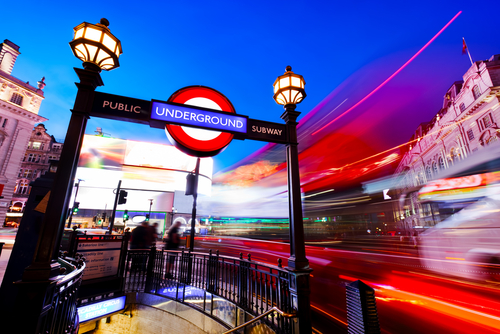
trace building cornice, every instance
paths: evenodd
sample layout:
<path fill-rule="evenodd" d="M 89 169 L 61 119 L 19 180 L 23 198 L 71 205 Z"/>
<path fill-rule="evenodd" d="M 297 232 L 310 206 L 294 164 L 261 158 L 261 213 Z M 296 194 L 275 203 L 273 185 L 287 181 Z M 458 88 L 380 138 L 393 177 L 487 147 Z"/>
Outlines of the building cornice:
<path fill-rule="evenodd" d="M 31 112 L 13 103 L 7 101 L 1 100 L 0 101 L 0 108 L 9 111 L 14 114 L 30 120 L 35 122 L 36 123 L 47 121 L 48 119 L 37 114 Z"/>
<path fill-rule="evenodd" d="M 43 90 L 39 89 L 38 88 L 31 85 L 1 70 L 0 71 L 0 78 L 10 82 L 15 85 L 20 86 L 27 90 L 28 90 L 37 95 L 43 99 L 44 98 L 44 94 Z"/>

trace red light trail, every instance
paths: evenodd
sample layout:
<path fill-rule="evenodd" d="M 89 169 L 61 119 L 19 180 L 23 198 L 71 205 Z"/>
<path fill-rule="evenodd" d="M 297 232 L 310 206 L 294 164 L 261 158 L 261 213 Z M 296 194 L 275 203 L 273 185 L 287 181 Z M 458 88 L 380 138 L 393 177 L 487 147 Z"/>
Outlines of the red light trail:
<path fill-rule="evenodd" d="M 445 30 L 463 11 L 459 11 L 432 39 L 428 42 L 412 57 L 394 73 L 377 87 L 371 92 L 358 102 L 346 111 L 319 129 L 311 134 L 314 135 L 321 131 L 349 112 L 355 108 L 371 96 L 391 80 L 419 55 L 421 53 Z"/>

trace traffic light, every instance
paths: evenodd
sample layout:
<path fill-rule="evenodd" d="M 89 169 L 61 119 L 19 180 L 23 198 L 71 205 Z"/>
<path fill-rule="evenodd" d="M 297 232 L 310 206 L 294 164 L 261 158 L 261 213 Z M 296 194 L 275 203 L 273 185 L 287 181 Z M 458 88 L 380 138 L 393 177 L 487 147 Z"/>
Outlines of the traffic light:
<path fill-rule="evenodd" d="M 195 195 L 196 193 L 197 188 L 196 181 L 196 175 L 192 173 L 188 173 L 186 177 L 186 188 L 185 195 Z"/>
<path fill-rule="evenodd" d="M 74 202 L 73 210 L 73 214 L 77 214 L 79 209 L 79 204 L 81 203 L 77 202 Z"/>
<path fill-rule="evenodd" d="M 128 210 L 125 210 L 123 216 L 123 221 L 127 221 L 129 219 Z"/>
<path fill-rule="evenodd" d="M 150 215 L 148 214 L 146 214 L 146 218 L 145 221 L 148 222 L 149 222 L 150 218 Z"/>
<path fill-rule="evenodd" d="M 123 190 L 120 190 L 118 202 L 118 204 L 125 204 L 127 200 L 127 198 L 126 198 L 128 194 L 127 191 Z"/>

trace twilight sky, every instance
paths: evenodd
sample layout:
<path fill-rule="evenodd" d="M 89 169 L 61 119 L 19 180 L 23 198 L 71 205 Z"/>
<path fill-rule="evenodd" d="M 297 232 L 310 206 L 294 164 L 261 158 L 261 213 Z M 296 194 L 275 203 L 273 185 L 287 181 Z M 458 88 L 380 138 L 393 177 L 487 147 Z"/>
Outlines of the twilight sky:
<path fill-rule="evenodd" d="M 463 36 L 468 44 L 473 60 L 483 60 L 500 52 L 500 37 L 493 8 L 482 4 L 473 4 L 469 1 L 386 1 L 382 2 L 364 1 L 351 2 L 329 1 L 164 1 L 98 1 L 78 2 L 56 1 L 25 1 L 22 10 L 1 17 L 0 40 L 8 39 L 20 46 L 21 53 L 11 75 L 35 85 L 44 75 L 46 79 L 45 98 L 39 114 L 49 119 L 45 124 L 49 133 L 58 138 L 64 139 L 77 89 L 74 84 L 78 79 L 72 68 L 81 66 L 81 61 L 73 56 L 68 44 L 73 36 L 73 27 L 84 21 L 97 24 L 102 16 L 109 20 L 111 32 L 122 41 L 121 68 L 101 74 L 105 85 L 97 91 L 147 100 L 154 99 L 165 100 L 178 89 L 192 85 L 206 85 L 219 91 L 230 99 L 238 113 L 252 118 L 281 123 L 282 107 L 274 103 L 272 85 L 277 76 L 283 74 L 287 65 L 305 78 L 307 97 L 296 109 L 302 112 L 301 118 L 312 112 L 319 123 L 327 124 L 356 104 L 404 65 L 454 17 L 462 12 L 431 44 L 385 85 L 346 115 L 326 128 L 326 132 L 340 131 L 358 138 L 371 138 L 371 149 L 378 151 L 398 145 L 409 139 L 414 129 L 439 111 L 445 91 L 466 72 L 470 65 L 469 57 L 461 54 Z M 88 122 L 87 133 L 94 134 L 97 127 L 113 137 L 162 143 L 168 143 L 164 131 L 134 124 L 94 118 Z M 225 151 L 214 158 L 216 171 L 231 166 L 266 144 L 261 142 L 234 140 Z"/>

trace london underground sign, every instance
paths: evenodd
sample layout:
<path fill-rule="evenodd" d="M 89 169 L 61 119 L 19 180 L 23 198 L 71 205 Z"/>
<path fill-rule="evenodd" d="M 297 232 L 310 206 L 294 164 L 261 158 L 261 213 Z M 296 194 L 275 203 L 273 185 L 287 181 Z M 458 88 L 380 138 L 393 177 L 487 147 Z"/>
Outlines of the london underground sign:
<path fill-rule="evenodd" d="M 191 126 L 184 126 L 172 124 L 165 124 L 166 133 L 172 144 L 185 153 L 199 157 L 208 157 L 216 155 L 222 151 L 232 140 L 235 135 L 231 132 L 224 132 L 207 130 L 207 124 L 211 125 L 208 129 L 213 129 L 213 123 L 220 123 L 225 118 L 225 125 L 230 123 L 229 119 L 232 115 L 236 116 L 235 110 L 231 102 L 222 94 L 214 89 L 203 86 L 190 86 L 178 90 L 170 97 L 168 101 L 179 105 L 184 105 L 187 109 L 182 111 L 187 113 L 188 122 L 192 122 L 196 118 L 197 125 L 204 129 L 193 128 L 191 124 L 182 123 Z M 239 128 L 243 129 L 246 128 L 246 118 L 241 118 L 237 119 L 233 117 L 231 121 L 232 130 Z M 225 112 L 224 115 L 217 115 L 216 109 Z M 155 108 L 151 109 L 151 119 L 156 112 Z M 200 121 L 204 115 L 203 122 L 198 122 L 196 115 L 200 115 Z M 203 111 L 197 107 L 206 108 Z M 212 109 L 211 113 L 206 109 Z M 176 123 L 181 120 L 177 119 Z"/>
<path fill-rule="evenodd" d="M 216 90 L 205 86 L 190 86 L 181 89 L 174 93 L 167 101 L 153 100 L 142 100 L 128 97 L 97 92 L 95 94 L 90 116 L 119 120 L 150 125 L 155 128 L 165 129 L 167 136 L 173 145 L 185 153 L 200 157 L 206 157 L 213 156 L 219 153 L 234 139 L 248 139 L 276 143 L 286 144 L 288 141 L 285 124 L 275 123 L 252 119 L 246 116 L 237 114 L 231 102 L 222 94 Z"/>

